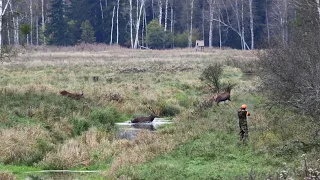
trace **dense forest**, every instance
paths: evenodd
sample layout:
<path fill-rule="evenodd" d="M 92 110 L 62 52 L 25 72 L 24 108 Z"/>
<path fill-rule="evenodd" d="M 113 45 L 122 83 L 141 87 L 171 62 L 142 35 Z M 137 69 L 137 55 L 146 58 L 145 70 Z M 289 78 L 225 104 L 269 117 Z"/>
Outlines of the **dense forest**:
<path fill-rule="evenodd" d="M 122 46 L 134 48 L 146 47 L 156 49 L 179 47 L 192 47 L 197 39 L 205 41 L 205 46 L 222 48 L 227 47 L 242 49 L 254 49 L 267 47 L 275 37 L 285 44 L 288 40 L 289 27 L 297 18 L 296 8 L 300 3 L 292 0 L 1 0 L 2 22 L 0 23 L 1 29 L 1 40 L 4 45 L 53 45 L 68 46 L 83 43 L 95 43 L 118 44 Z M 316 6 L 319 4 L 316 0 L 309 6 Z"/>

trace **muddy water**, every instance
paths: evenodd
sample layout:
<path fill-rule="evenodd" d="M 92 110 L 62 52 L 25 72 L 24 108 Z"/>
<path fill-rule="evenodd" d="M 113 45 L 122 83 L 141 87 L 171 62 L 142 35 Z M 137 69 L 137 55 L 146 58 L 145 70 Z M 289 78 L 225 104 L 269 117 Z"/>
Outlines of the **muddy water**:
<path fill-rule="evenodd" d="M 131 140 L 134 139 L 137 134 L 143 129 L 145 129 L 151 131 L 156 131 L 161 125 L 168 124 L 172 123 L 172 121 L 167 120 L 163 118 L 155 118 L 153 122 L 147 123 L 132 123 L 129 121 L 128 121 L 121 123 L 116 123 L 116 124 L 118 127 L 118 131 L 116 137 L 119 139 L 127 139 Z"/>

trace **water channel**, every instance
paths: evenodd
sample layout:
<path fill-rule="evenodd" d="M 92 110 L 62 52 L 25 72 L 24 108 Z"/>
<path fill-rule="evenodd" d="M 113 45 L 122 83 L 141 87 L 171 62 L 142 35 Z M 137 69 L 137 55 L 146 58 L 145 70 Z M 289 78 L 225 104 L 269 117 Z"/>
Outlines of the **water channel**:
<path fill-rule="evenodd" d="M 130 140 L 134 139 L 137 134 L 143 129 L 151 131 L 155 131 L 161 126 L 165 124 L 169 124 L 173 123 L 172 121 L 162 118 L 155 118 L 152 122 L 148 123 L 132 123 L 129 121 L 124 122 L 120 123 L 116 123 L 116 124 L 118 127 L 118 131 L 116 135 L 116 138 L 119 139 L 126 139 Z"/>

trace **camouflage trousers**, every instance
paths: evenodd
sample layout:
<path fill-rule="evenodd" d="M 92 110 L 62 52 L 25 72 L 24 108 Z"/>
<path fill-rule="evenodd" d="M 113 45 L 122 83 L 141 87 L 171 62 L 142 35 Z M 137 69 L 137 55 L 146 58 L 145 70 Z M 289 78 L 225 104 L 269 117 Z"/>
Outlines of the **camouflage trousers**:
<path fill-rule="evenodd" d="M 240 131 L 239 133 L 240 137 L 240 141 L 247 141 L 248 139 L 248 131 L 247 120 L 245 119 L 239 119 L 239 123 Z"/>

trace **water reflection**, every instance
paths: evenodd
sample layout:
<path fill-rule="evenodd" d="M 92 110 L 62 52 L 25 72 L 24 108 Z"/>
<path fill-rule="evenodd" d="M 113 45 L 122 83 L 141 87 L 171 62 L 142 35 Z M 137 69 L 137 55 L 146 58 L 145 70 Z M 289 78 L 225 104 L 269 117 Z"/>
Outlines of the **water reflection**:
<path fill-rule="evenodd" d="M 149 123 L 132 123 L 129 121 L 121 123 L 116 123 L 117 126 L 118 124 L 119 129 L 117 134 L 116 137 L 118 139 L 130 139 L 128 140 L 134 139 L 137 134 L 142 130 L 148 130 L 152 132 L 157 130 L 158 127 L 164 124 L 169 124 L 173 122 L 162 118 L 155 118 L 153 122 Z"/>

